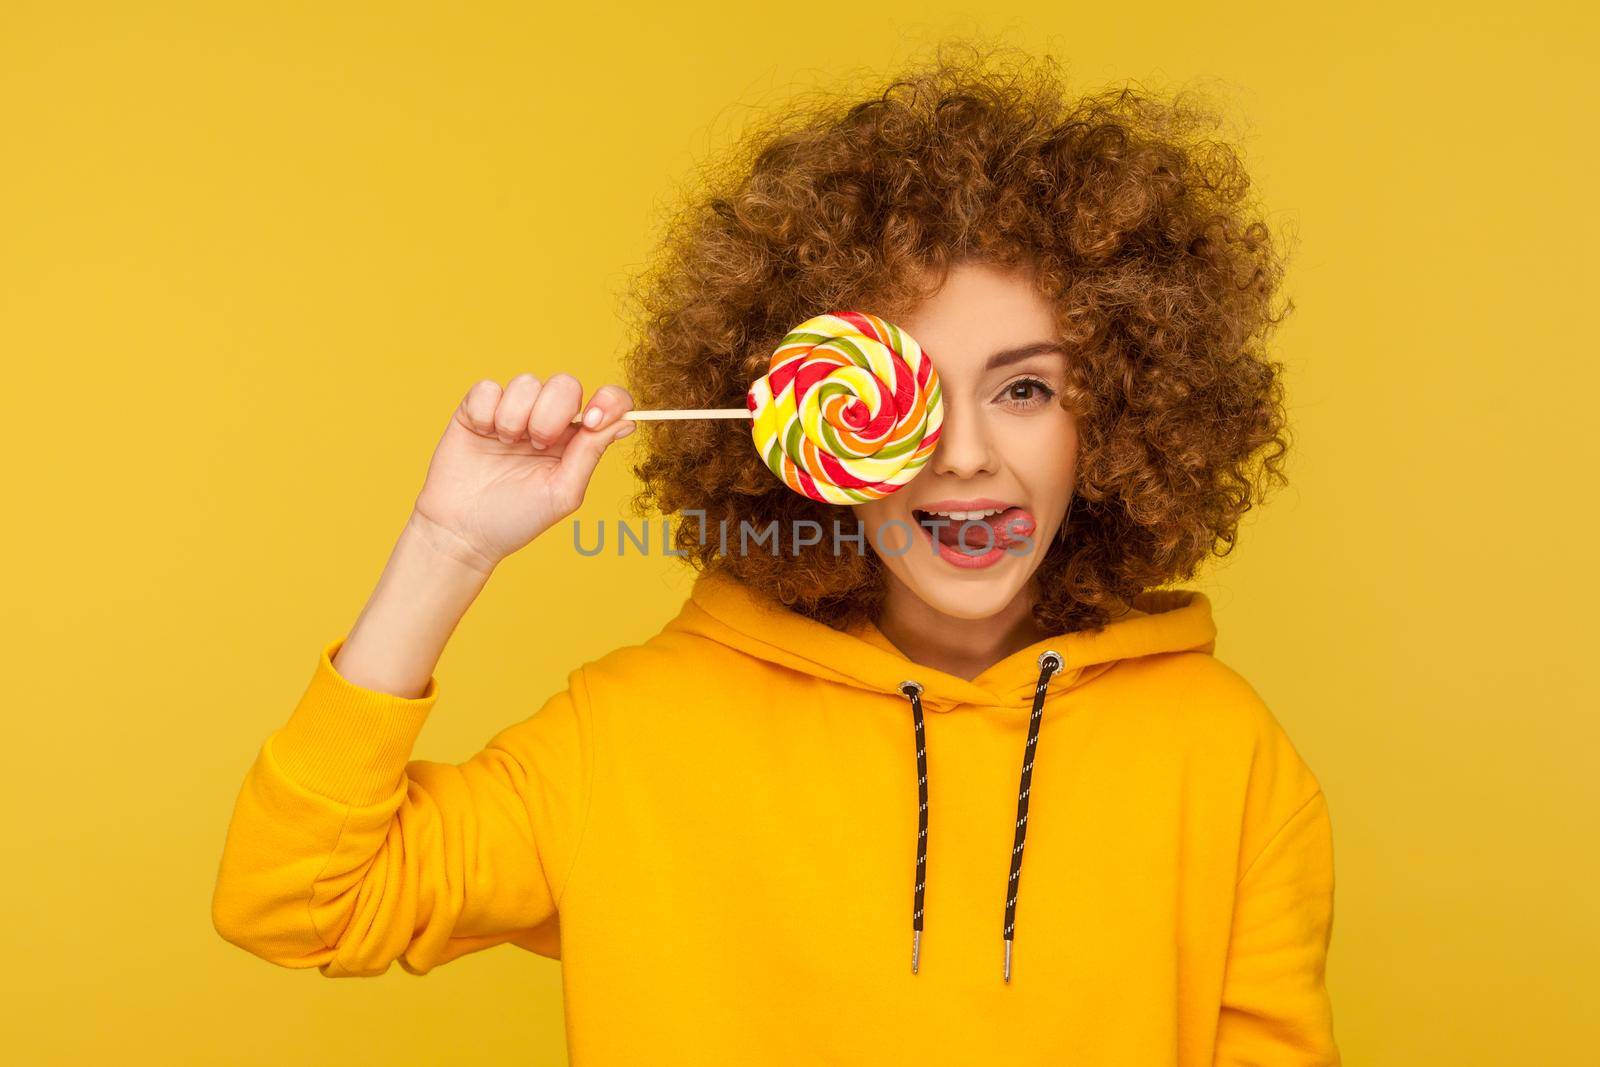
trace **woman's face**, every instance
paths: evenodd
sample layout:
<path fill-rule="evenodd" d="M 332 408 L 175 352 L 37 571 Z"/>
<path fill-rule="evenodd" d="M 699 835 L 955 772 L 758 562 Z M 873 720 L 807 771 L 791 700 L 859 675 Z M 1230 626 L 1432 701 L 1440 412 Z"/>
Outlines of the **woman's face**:
<path fill-rule="evenodd" d="M 937 612 L 956 618 L 981 619 L 1000 613 L 1025 589 L 1065 518 L 1075 480 L 1078 440 L 1076 420 L 1059 402 L 1066 383 L 1067 355 L 1058 345 L 1052 306 L 1034 287 L 1030 274 L 972 262 L 953 267 L 941 291 L 894 321 L 918 341 L 932 361 L 943 386 L 944 418 L 940 440 L 927 465 L 910 483 L 888 496 L 856 507 L 873 546 L 896 582 Z"/>

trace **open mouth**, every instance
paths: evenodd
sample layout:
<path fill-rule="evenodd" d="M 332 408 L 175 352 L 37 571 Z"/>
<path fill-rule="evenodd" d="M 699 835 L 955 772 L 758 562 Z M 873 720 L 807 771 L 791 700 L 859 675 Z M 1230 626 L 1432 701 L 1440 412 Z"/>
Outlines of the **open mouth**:
<path fill-rule="evenodd" d="M 918 525 L 931 540 L 936 539 L 942 549 L 947 548 L 969 556 L 980 557 L 1002 550 L 1031 536 L 1036 524 L 1031 514 L 1020 506 L 1005 505 L 967 510 L 941 511 L 913 508 L 912 513 Z"/>

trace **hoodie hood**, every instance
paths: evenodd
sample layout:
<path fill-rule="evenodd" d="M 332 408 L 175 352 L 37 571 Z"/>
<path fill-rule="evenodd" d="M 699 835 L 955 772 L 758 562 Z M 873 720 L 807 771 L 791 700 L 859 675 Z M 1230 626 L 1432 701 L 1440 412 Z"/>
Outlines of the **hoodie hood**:
<path fill-rule="evenodd" d="M 1010 654 L 969 680 L 913 662 L 870 622 L 842 632 L 788 609 L 775 599 L 724 575 L 709 571 L 698 576 L 689 599 L 671 627 L 702 635 L 748 654 L 809 675 L 876 693 L 900 694 L 903 681 L 914 680 L 922 686 L 921 702 L 929 712 L 944 713 L 963 705 L 1015 709 L 1025 715 L 1037 681 L 1039 656 L 1049 649 L 1059 654 L 1062 664 L 1048 682 L 1052 694 L 1085 684 L 1123 659 L 1159 653 L 1214 650 L 1216 631 L 1208 598 L 1197 590 L 1152 590 L 1135 597 L 1128 611 L 1097 631 L 1066 633 L 1046 638 Z"/>
<path fill-rule="evenodd" d="M 900 695 L 907 703 L 911 720 L 918 793 L 916 859 L 912 890 L 912 972 L 918 974 L 924 925 L 929 811 L 927 750 L 924 712 L 949 713 L 963 706 L 1010 710 L 1029 716 L 1027 740 L 1022 754 L 1010 870 L 1004 898 L 1003 979 L 1010 983 L 1016 909 L 1028 822 L 1034 758 L 1048 696 L 1086 684 L 1121 660 L 1163 652 L 1213 652 L 1216 633 L 1207 597 L 1195 590 L 1153 590 L 1135 597 L 1127 610 L 1096 631 L 1059 634 L 1012 653 L 969 680 L 910 661 L 871 621 L 843 632 L 789 610 L 776 600 L 723 575 L 708 571 L 698 576 L 688 602 L 668 627 L 702 636 L 787 669 L 870 692 Z"/>

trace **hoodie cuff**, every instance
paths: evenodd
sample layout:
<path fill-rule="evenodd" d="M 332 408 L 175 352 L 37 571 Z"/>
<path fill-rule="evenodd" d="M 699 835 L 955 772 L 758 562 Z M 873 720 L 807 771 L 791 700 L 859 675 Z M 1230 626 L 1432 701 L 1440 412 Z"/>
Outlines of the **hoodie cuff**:
<path fill-rule="evenodd" d="M 438 696 L 437 680 L 431 675 L 420 697 L 406 698 L 359 686 L 340 675 L 332 663 L 348 634 L 330 641 L 323 649 L 310 682 L 289 720 L 269 741 L 273 758 L 283 773 L 308 790 L 344 804 L 359 806 L 374 804 L 391 795 L 399 784 L 416 740 Z"/>

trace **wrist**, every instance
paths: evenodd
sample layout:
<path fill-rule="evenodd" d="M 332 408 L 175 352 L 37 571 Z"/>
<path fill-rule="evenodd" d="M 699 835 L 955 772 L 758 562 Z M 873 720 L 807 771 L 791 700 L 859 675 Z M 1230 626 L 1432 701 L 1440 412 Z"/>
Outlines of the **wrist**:
<path fill-rule="evenodd" d="M 458 534 L 414 509 L 409 516 L 402 534 L 402 539 L 415 543 L 420 553 L 435 560 L 446 569 L 468 572 L 467 576 L 477 580 L 488 580 L 498 563 L 478 550 Z"/>

